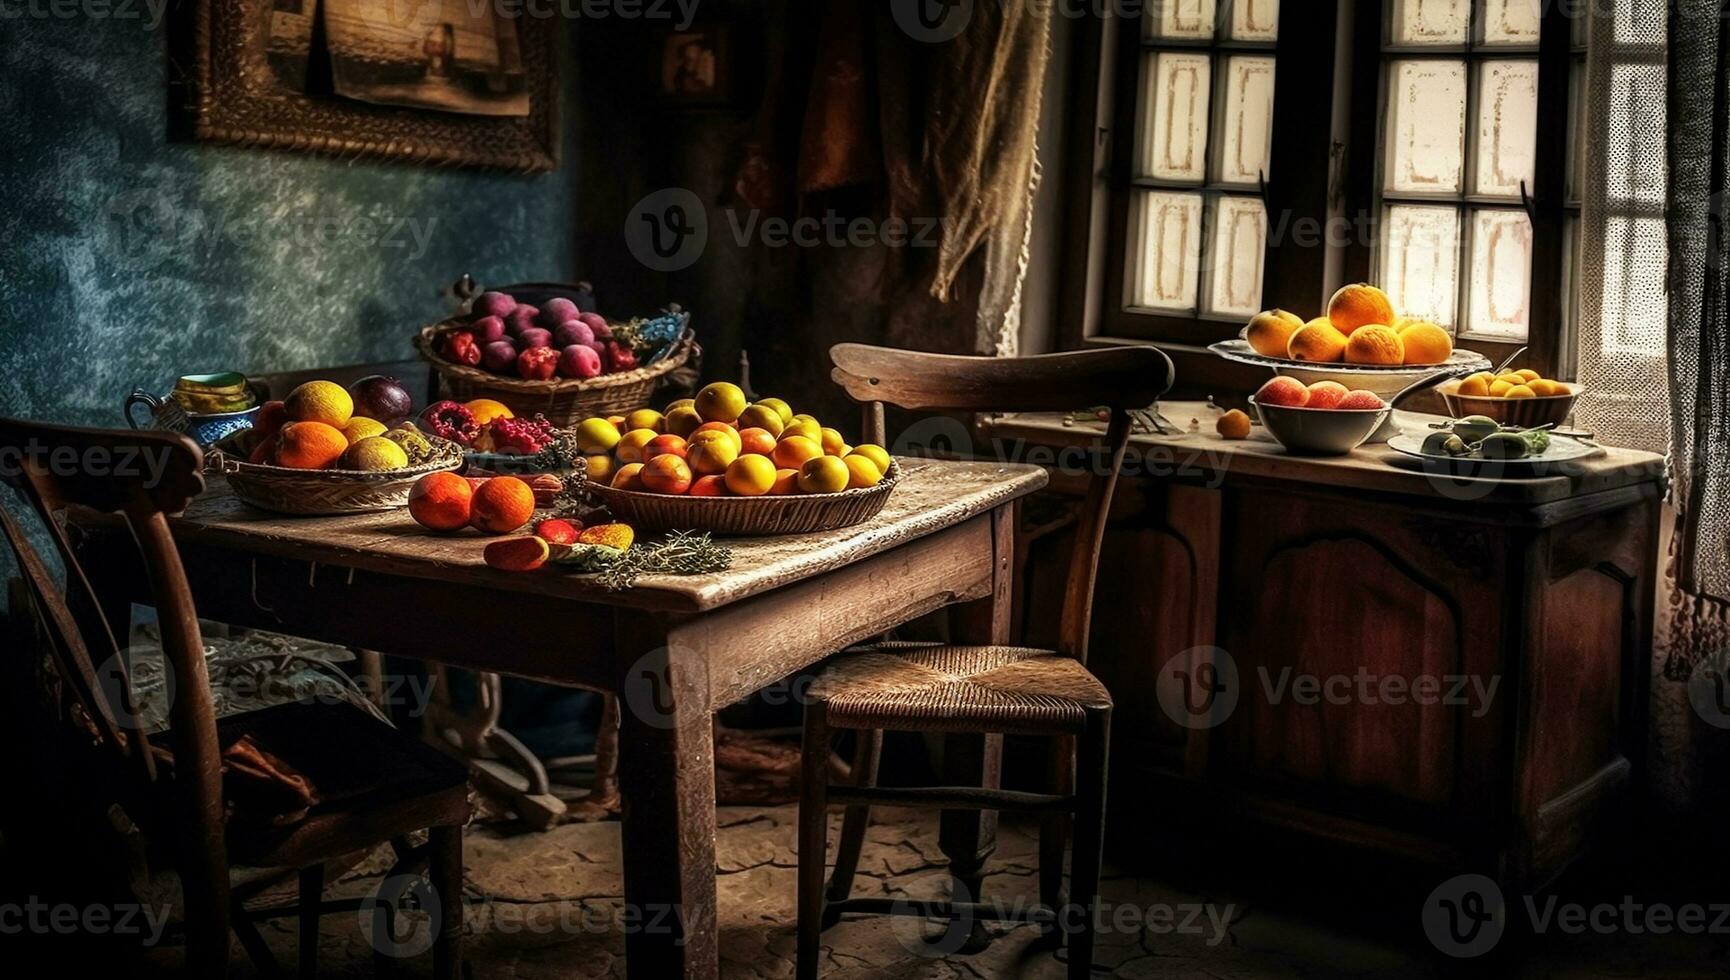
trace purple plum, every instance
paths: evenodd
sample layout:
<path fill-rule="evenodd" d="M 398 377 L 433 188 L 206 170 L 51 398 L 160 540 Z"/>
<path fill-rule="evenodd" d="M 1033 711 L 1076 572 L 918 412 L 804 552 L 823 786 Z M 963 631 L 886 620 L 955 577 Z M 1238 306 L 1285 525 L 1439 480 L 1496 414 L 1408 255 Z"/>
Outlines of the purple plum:
<path fill-rule="evenodd" d="M 476 320 L 469 326 L 478 341 L 485 345 L 501 340 L 507 335 L 505 320 L 498 315 L 488 315 Z"/>
<path fill-rule="evenodd" d="M 482 364 L 485 369 L 497 373 L 510 373 L 514 370 L 518 354 L 517 348 L 510 340 L 503 339 L 486 344 L 482 351 Z"/>
<path fill-rule="evenodd" d="M 487 291 L 479 295 L 473 303 L 471 310 L 478 317 L 495 316 L 501 318 L 508 317 L 518 304 L 512 296 L 501 292 L 493 291 Z"/>
<path fill-rule="evenodd" d="M 576 318 L 589 326 L 596 339 L 601 340 L 611 339 L 612 335 L 611 329 L 604 317 L 592 312 L 585 312 L 577 314 Z"/>
<path fill-rule="evenodd" d="M 531 327 L 520 332 L 517 339 L 523 348 L 547 347 L 551 346 L 553 337 L 550 331 L 537 327 Z"/>
<path fill-rule="evenodd" d="M 512 336 L 520 336 L 523 331 L 535 327 L 539 312 L 538 308 L 531 305 L 524 304 L 516 307 L 505 319 L 507 330 Z"/>
<path fill-rule="evenodd" d="M 598 376 L 602 370 L 601 358 L 593 348 L 585 345 L 576 344 L 565 347 L 559 359 L 558 366 L 559 374 L 567 378 L 586 379 Z"/>
<path fill-rule="evenodd" d="M 547 301 L 545 305 L 541 310 L 539 318 L 542 326 L 550 330 L 554 329 L 565 321 L 575 318 L 579 311 L 575 303 L 566 298 L 557 297 Z"/>
<path fill-rule="evenodd" d="M 588 325 L 577 319 L 570 319 L 561 324 L 553 333 L 554 345 L 562 349 L 574 345 L 581 345 L 586 346 L 592 344 L 595 340 L 594 334 Z"/>

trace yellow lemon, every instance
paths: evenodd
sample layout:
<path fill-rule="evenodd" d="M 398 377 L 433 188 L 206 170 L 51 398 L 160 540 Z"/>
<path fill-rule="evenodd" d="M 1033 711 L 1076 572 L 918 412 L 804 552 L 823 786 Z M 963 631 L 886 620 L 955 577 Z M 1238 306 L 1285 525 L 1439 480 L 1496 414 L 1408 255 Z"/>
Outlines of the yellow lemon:
<path fill-rule="evenodd" d="M 875 486 L 883 479 L 883 471 L 879 469 L 873 461 L 866 457 L 858 455 L 848 455 L 842 460 L 849 473 L 848 488 L 863 488 Z"/>
<path fill-rule="evenodd" d="M 774 484 L 776 476 L 776 467 L 767 457 L 756 455 L 740 456 L 727 466 L 724 478 L 725 485 L 733 493 L 744 497 L 759 496 L 768 493 Z"/>
<path fill-rule="evenodd" d="M 284 416 L 290 421 L 304 422 L 311 421 L 320 422 L 340 430 L 349 422 L 353 414 L 353 399 L 342 386 L 329 381 L 309 381 L 295 388 L 284 400 Z"/>
<path fill-rule="evenodd" d="M 824 455 L 809 459 L 801 466 L 797 483 L 800 490 L 806 493 L 835 493 L 847 488 L 852 474 L 846 463 L 838 457 Z"/>
<path fill-rule="evenodd" d="M 628 414 L 625 419 L 625 426 L 627 431 L 639 429 L 648 429 L 659 433 L 664 432 L 663 416 L 658 412 L 652 409 L 639 409 Z"/>
<path fill-rule="evenodd" d="M 575 430 L 575 439 L 584 453 L 592 455 L 611 451 L 620 440 L 621 434 L 615 425 L 606 418 L 594 417 L 582 421 Z"/>
<path fill-rule="evenodd" d="M 887 473 L 890 465 L 890 454 L 880 446 L 873 444 L 866 443 L 855 446 L 849 455 L 862 455 L 876 463 L 880 472 Z"/>
<path fill-rule="evenodd" d="M 778 438 L 785 426 L 785 422 L 774 407 L 759 403 L 747 407 L 737 420 L 740 429 L 761 428 Z"/>
<path fill-rule="evenodd" d="M 407 454 L 398 444 L 381 436 L 364 437 L 353 444 L 343 455 L 338 468 L 367 471 L 381 471 L 406 468 L 409 464 Z"/>
<path fill-rule="evenodd" d="M 367 417 L 358 416 L 351 418 L 348 424 L 342 427 L 343 434 L 351 447 L 362 440 L 367 438 L 381 436 L 387 431 L 387 427 L 379 421 Z"/>
<path fill-rule="evenodd" d="M 701 417 L 706 421 L 732 422 L 738 419 L 748 405 L 743 391 L 736 385 L 726 382 L 716 382 L 706 386 L 698 392 L 693 405 Z"/>
<path fill-rule="evenodd" d="M 783 425 L 792 420 L 794 414 L 787 402 L 781 399 L 771 397 L 760 399 L 756 404 L 773 409 L 778 415 Z"/>
<path fill-rule="evenodd" d="M 663 420 L 663 432 L 688 438 L 704 421 L 693 407 L 686 405 L 670 408 Z"/>

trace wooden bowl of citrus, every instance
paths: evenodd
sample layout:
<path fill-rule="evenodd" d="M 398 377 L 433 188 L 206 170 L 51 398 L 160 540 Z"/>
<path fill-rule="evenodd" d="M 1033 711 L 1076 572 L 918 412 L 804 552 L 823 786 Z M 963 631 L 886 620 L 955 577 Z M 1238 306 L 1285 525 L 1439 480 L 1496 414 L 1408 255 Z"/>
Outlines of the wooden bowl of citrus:
<path fill-rule="evenodd" d="M 1443 383 L 1437 390 L 1452 417 L 1459 418 L 1476 415 L 1488 417 L 1502 424 L 1530 428 L 1546 425 L 1561 425 L 1571 413 L 1582 386 L 1544 378 L 1531 368 L 1501 373 L 1480 372 L 1459 380 Z"/>

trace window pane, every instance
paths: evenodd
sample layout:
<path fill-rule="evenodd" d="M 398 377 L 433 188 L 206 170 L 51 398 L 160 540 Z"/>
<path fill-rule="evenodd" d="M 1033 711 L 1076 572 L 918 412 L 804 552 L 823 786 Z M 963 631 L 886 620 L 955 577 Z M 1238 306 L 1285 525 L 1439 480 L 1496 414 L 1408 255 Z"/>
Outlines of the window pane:
<path fill-rule="evenodd" d="M 1390 38 L 1394 44 L 1465 44 L 1469 30 L 1471 0 L 1391 0 L 1392 13 Z"/>
<path fill-rule="evenodd" d="M 1661 297 L 1655 299 L 1653 286 L 1660 285 L 1668 246 L 1663 218 L 1622 217 L 1605 219 L 1604 252 L 1601 265 L 1600 348 L 1605 357 L 1617 354 L 1663 356 L 1666 349 L 1666 306 Z"/>
<path fill-rule="evenodd" d="M 1389 136 L 1386 188 L 1399 192 L 1457 193 L 1462 189 L 1463 139 L 1465 130 L 1467 77 L 1465 61 L 1428 59 L 1394 61 L 1392 67 L 1386 132 Z"/>
<path fill-rule="evenodd" d="M 1141 111 L 1138 126 L 1138 175 L 1165 180 L 1202 182 L 1206 178 L 1205 163 L 1212 58 L 1205 54 L 1161 52 L 1147 55 L 1143 62 Z"/>
<path fill-rule="evenodd" d="M 1482 31 L 1483 43 L 1488 45 L 1505 44 L 1536 45 L 1539 41 L 1539 30 L 1542 0 L 1485 0 L 1482 16 L 1483 27 Z"/>
<path fill-rule="evenodd" d="M 1407 318 L 1428 320 L 1446 326 L 1455 325 L 1458 289 L 1459 211 L 1453 207 L 1408 206 L 1395 205 L 1388 208 L 1384 222 L 1383 282 L 1397 311 Z"/>
<path fill-rule="evenodd" d="M 1666 199 L 1667 168 L 1664 106 L 1666 97 L 1664 65 L 1618 64 L 1611 67 L 1611 108 L 1605 115 L 1606 138 L 1602 141 L 1605 172 L 1604 190 L 1606 198 L 1613 202 L 1636 202 L 1662 205 Z"/>
<path fill-rule="evenodd" d="M 1256 197 L 1220 196 L 1214 205 L 1208 272 L 1207 308 L 1209 312 L 1250 317 L 1261 309 L 1262 270 L 1265 251 L 1267 219 L 1264 204 Z"/>
<path fill-rule="evenodd" d="M 1132 197 L 1128 226 L 1129 248 L 1125 301 L 1128 306 L 1189 312 L 1196 308 L 1198 259 L 1200 255 L 1202 204 L 1202 195 L 1138 190 Z"/>
<path fill-rule="evenodd" d="M 1231 15 L 1229 33 L 1231 39 L 1245 41 L 1276 41 L 1279 11 L 1279 0 L 1236 0 L 1231 5 Z"/>
<path fill-rule="evenodd" d="M 1145 38 L 1211 40 L 1215 35 L 1216 0 L 1153 0 L 1143 19 Z"/>
<path fill-rule="evenodd" d="M 1470 309 L 1469 330 L 1472 334 L 1524 339 L 1528 336 L 1532 228 L 1526 213 L 1516 210 L 1476 210 L 1472 215 Z"/>
<path fill-rule="evenodd" d="M 1214 178 L 1222 182 L 1257 185 L 1263 175 L 1270 172 L 1275 63 L 1273 57 L 1235 56 L 1226 60 L 1226 86 L 1219 133 L 1220 155 Z"/>
<path fill-rule="evenodd" d="M 1475 186 L 1477 194 L 1519 197 L 1522 181 L 1529 192 L 1533 185 L 1537 117 L 1537 86 L 1538 66 L 1535 60 L 1494 60 L 1479 65 L 1478 124 L 1475 170 Z"/>

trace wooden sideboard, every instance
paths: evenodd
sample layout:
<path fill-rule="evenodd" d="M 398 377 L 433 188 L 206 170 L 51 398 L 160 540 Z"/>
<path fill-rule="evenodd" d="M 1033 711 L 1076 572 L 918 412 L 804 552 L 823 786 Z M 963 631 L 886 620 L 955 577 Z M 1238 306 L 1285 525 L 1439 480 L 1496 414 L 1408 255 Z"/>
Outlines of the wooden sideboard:
<path fill-rule="evenodd" d="M 1429 476 L 1383 445 L 1334 459 L 1288 456 L 1257 427 L 1249 441 L 1229 442 L 1214 434 L 1215 409 L 1199 403 L 1166 403 L 1162 410 L 1184 433 L 1137 435 L 1103 558 L 1090 663 L 1115 694 L 1113 808 L 1118 814 L 1230 815 L 1531 886 L 1550 880 L 1600 832 L 1626 816 L 1641 784 L 1663 473 L 1662 457 L 1615 448 L 1558 473 L 1526 479 L 1468 480 Z M 984 420 L 985 454 L 1053 467 L 1052 495 L 1079 486 L 1086 464 L 1080 452 L 1104 427 L 1054 416 L 996 416 Z M 1060 498 L 1029 507 L 1021 606 L 1034 635 L 1064 572 L 1055 558 L 1067 548 Z M 1401 425 L 1420 428 L 1433 418 L 1401 412 Z"/>

